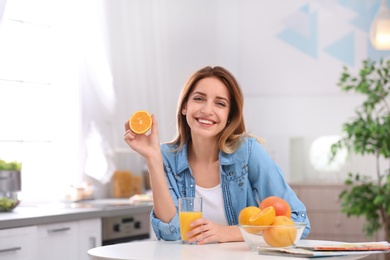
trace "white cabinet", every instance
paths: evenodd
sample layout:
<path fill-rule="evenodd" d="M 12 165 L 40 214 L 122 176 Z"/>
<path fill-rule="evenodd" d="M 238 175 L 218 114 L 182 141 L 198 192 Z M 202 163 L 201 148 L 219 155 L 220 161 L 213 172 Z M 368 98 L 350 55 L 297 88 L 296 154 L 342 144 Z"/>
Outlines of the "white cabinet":
<path fill-rule="evenodd" d="M 35 225 L 30 227 L 26 227 L 6 229 L 0 230 L 0 259 L 5 260 L 31 260 L 38 259 L 34 256 L 36 256 L 36 229 Z"/>
<path fill-rule="evenodd" d="M 78 250 L 77 252 L 78 243 L 77 239 L 78 233 L 77 229 L 78 225 L 77 222 L 66 222 L 64 223 L 59 223 L 44 225 L 39 225 L 37 228 L 37 259 L 50 259 L 63 260 L 78 259 Z"/>
<path fill-rule="evenodd" d="M 102 245 L 102 228 L 101 219 L 100 218 L 96 219 L 91 219 L 79 221 L 78 226 L 78 236 L 79 240 L 78 247 L 78 252 L 79 260 L 88 260 L 90 259 L 87 253 L 88 250 L 92 248 L 97 247 Z"/>
<path fill-rule="evenodd" d="M 0 230 L 0 260 L 44 260 L 48 259 L 65 260 L 88 260 L 90 259 L 87 253 L 88 250 L 102 245 L 102 226 L 100 217 L 94 219 L 90 219 L 68 222 L 57 223 L 42 225 L 17 228 L 4 229 Z"/>
<path fill-rule="evenodd" d="M 76 260 L 88 260 L 89 258 L 87 252 L 90 249 L 94 247 L 101 246 L 102 237 L 101 224 L 101 218 L 91 219 L 70 222 L 59 223 L 44 225 L 37 226 L 37 259 Z"/>

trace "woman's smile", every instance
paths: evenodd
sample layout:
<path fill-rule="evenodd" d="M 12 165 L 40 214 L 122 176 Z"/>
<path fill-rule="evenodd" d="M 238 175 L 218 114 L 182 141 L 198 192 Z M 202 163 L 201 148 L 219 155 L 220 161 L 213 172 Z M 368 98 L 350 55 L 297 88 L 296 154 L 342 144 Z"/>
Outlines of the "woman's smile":
<path fill-rule="evenodd" d="M 200 124 L 204 125 L 208 125 L 209 126 L 214 124 L 217 122 L 207 119 L 201 118 L 197 118 L 197 120 Z"/>

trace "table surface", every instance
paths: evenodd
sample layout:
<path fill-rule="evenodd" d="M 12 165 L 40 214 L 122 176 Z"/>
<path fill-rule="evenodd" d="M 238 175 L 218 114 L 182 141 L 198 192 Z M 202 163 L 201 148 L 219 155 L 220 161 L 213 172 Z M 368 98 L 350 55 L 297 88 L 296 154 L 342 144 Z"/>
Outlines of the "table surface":
<path fill-rule="evenodd" d="M 241 260 L 256 259 L 283 260 L 292 259 L 296 260 L 301 259 L 308 259 L 306 258 L 280 256 L 260 255 L 257 253 L 259 252 L 251 251 L 244 242 L 220 243 L 201 245 L 190 245 L 184 244 L 180 241 L 165 241 L 145 240 L 98 247 L 88 250 L 88 255 L 95 260 L 120 260 L 143 259 L 204 259 L 237 259 Z M 335 256 L 330 258 L 326 257 L 320 259 L 330 259 L 334 260 L 339 259 L 348 260 L 365 258 L 366 254 L 361 255 Z M 301 240 L 300 244 L 312 243 L 314 240 Z"/>

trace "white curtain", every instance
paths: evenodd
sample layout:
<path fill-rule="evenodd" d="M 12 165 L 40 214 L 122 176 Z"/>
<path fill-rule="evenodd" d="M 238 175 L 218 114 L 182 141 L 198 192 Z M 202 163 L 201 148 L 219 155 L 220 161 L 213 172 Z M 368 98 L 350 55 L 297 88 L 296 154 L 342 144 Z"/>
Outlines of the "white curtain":
<path fill-rule="evenodd" d="M 159 125 L 160 138 L 162 142 L 171 140 L 175 133 L 175 113 L 179 93 L 188 76 L 196 70 L 207 65 L 223 65 L 234 70 L 240 65 L 236 62 L 238 53 L 232 52 L 225 56 L 227 48 L 236 49 L 238 40 L 235 36 L 237 32 L 237 8 L 238 2 L 230 0 L 228 5 L 224 0 L 207 1 L 153 0 L 118 0 L 114 1 L 104 0 L 108 26 L 108 35 L 110 43 L 110 59 L 112 63 L 115 90 L 118 98 L 115 127 L 120 125 L 119 129 L 115 128 L 116 146 L 123 147 L 127 145 L 122 141 L 123 131 L 123 124 L 135 110 L 145 109 L 156 115 Z"/>
<path fill-rule="evenodd" d="M 115 167 L 111 129 L 112 123 L 112 119 L 116 110 L 116 97 L 113 84 L 113 79 L 108 58 L 107 48 L 104 41 L 105 37 L 104 26 L 106 22 L 102 13 L 102 2 L 93 0 L 84 0 L 79 2 L 78 7 L 79 13 L 78 33 L 77 37 L 80 45 L 80 85 L 82 93 L 82 146 L 85 150 L 83 156 L 84 173 L 105 184 L 109 182 L 114 171 Z"/>
<path fill-rule="evenodd" d="M 107 118 L 105 122 L 97 123 L 97 127 L 111 125 L 111 142 L 118 167 L 123 167 L 122 161 L 127 161 L 129 169 L 136 174 L 141 173 L 144 169 L 143 159 L 137 154 L 133 153 L 123 140 L 124 124 L 135 110 L 144 109 L 156 115 L 159 127 L 160 141 L 164 142 L 172 140 L 176 131 L 176 107 L 181 88 L 190 74 L 202 67 L 209 65 L 223 65 L 234 71 L 240 66 L 237 62 L 238 53 L 229 51 L 226 56 L 227 49 L 236 49 L 238 42 L 236 35 L 238 31 L 237 22 L 238 1 L 230 0 L 228 5 L 225 0 L 190 0 L 186 1 L 176 0 L 102 0 L 104 13 L 100 16 L 105 35 L 106 44 L 116 98 L 115 113 Z M 99 119 L 103 119 L 101 115 L 107 115 L 94 106 L 90 105 L 95 110 L 90 113 L 99 113 Z M 87 115 L 84 115 L 83 124 Z"/>
<path fill-rule="evenodd" d="M 1 28 L 1 24 L 3 19 L 5 8 L 5 7 L 7 0 L 0 0 L 0 26 Z"/>

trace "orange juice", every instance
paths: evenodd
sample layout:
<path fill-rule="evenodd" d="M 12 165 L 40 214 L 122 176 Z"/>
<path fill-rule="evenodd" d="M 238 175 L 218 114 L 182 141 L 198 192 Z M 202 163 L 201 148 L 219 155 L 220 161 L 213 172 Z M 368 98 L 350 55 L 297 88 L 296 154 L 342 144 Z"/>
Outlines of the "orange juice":
<path fill-rule="evenodd" d="M 197 219 L 202 218 L 202 212 L 179 212 L 180 230 L 181 237 L 183 241 L 187 241 L 188 239 L 186 235 L 191 229 L 190 227 L 190 223 Z"/>

